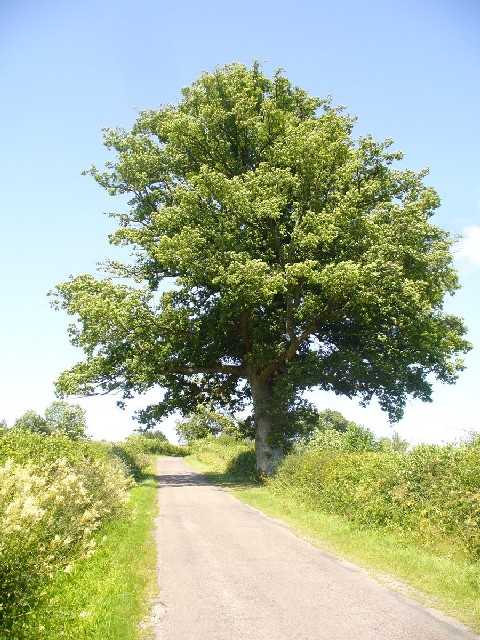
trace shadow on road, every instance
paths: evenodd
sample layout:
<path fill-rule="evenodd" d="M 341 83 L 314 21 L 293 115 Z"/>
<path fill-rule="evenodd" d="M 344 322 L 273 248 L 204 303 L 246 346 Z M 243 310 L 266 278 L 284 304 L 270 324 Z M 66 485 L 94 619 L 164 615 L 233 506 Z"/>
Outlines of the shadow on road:
<path fill-rule="evenodd" d="M 157 476 L 159 485 L 162 488 L 190 486 L 212 486 L 212 484 L 204 475 L 193 473 L 191 474 L 162 474 Z"/>

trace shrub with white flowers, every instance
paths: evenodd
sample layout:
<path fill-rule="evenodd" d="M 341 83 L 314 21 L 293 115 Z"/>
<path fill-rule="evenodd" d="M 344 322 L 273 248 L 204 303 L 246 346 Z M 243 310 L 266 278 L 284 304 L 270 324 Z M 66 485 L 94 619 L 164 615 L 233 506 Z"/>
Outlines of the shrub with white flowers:
<path fill-rule="evenodd" d="M 66 438 L 33 433 L 16 433 L 12 431 L 0 433 L 0 636 L 6 634 L 15 621 L 26 616 L 34 599 L 44 583 L 58 571 L 70 572 L 73 564 L 81 558 L 92 555 L 96 546 L 95 533 L 103 523 L 121 514 L 128 499 L 128 490 L 133 483 L 122 462 L 105 447 L 91 442 L 73 443 Z"/>

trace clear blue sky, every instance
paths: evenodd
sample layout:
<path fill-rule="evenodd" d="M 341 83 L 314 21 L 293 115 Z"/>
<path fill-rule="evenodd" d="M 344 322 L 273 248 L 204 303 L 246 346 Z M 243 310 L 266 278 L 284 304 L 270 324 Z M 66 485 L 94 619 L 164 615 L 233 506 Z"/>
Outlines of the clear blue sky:
<path fill-rule="evenodd" d="M 106 240 L 113 224 L 102 212 L 122 208 L 89 178 L 80 176 L 81 170 L 107 160 L 100 130 L 102 126 L 131 126 L 138 110 L 178 101 L 181 87 L 190 84 L 201 72 L 234 61 L 250 63 L 257 58 L 268 73 L 281 66 L 292 81 L 316 96 L 332 94 L 334 103 L 346 105 L 349 113 L 358 116 L 357 134 L 370 132 L 376 139 L 394 138 L 396 148 L 405 151 L 405 165 L 415 170 L 430 166 L 428 182 L 437 188 L 443 203 L 433 222 L 464 238 L 455 255 L 463 289 L 448 301 L 448 310 L 466 318 L 473 344 L 480 345 L 480 154 L 480 5 L 477 0 L 326 0 L 287 2 L 268 0 L 181 2 L 111 0 L 72 2 L 49 0 L 2 0 L 0 7 L 0 140 L 1 238 L 0 269 L 0 416 L 10 424 L 30 407 L 41 413 L 53 399 L 53 382 L 60 372 L 82 356 L 68 342 L 66 317 L 50 308 L 46 292 L 71 274 L 94 272 L 96 262 L 119 254 Z M 410 403 L 397 430 L 410 441 L 449 441 L 462 435 L 462 429 L 480 429 L 478 403 L 480 372 L 480 354 L 477 347 L 467 357 L 468 368 L 455 387 L 436 386 L 433 404 Z M 82 400 L 93 437 L 122 438 L 135 427 L 130 413 L 144 401 L 136 400 L 122 413 L 112 398 Z M 354 403 L 321 393 L 312 396 L 320 409 L 331 407 L 383 434 L 389 432 L 388 422 L 375 406 L 363 410 Z"/>

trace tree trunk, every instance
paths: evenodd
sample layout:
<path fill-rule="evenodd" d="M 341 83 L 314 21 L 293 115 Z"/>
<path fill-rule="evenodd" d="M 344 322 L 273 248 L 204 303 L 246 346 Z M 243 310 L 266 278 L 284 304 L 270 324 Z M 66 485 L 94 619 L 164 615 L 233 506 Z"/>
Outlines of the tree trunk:
<path fill-rule="evenodd" d="M 271 475 L 278 465 L 283 457 L 283 450 L 281 446 L 276 445 L 272 445 L 271 441 L 274 431 L 274 420 L 272 399 L 273 393 L 271 381 L 262 380 L 257 374 L 253 373 L 249 378 L 253 403 L 253 407 L 255 430 L 255 442 L 256 464 L 257 472 L 266 475 Z"/>

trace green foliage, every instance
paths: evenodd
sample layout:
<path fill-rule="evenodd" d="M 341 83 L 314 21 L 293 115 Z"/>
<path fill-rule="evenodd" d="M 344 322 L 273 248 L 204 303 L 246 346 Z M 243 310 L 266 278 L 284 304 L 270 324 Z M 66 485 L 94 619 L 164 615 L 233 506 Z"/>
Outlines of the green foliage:
<path fill-rule="evenodd" d="M 213 410 L 209 405 L 199 405 L 194 412 L 190 414 L 185 418 L 177 421 L 176 426 L 176 431 L 181 441 L 188 443 L 211 436 L 218 436 L 221 434 L 235 437 L 238 439 L 243 439 L 249 435 L 253 435 L 251 421 L 249 420 L 238 420 L 233 416 L 226 413 Z"/>
<path fill-rule="evenodd" d="M 140 436 L 132 435 L 127 438 L 124 442 L 111 445 L 107 445 L 110 454 L 119 458 L 125 466 L 129 474 L 133 476 L 137 481 L 140 478 L 143 472 L 150 464 L 150 460 L 144 443 L 145 439 Z"/>
<path fill-rule="evenodd" d="M 454 446 L 419 445 L 406 454 L 377 451 L 354 453 L 339 449 L 334 441 L 334 446 L 318 448 L 308 446 L 287 456 L 270 485 L 272 490 L 288 493 L 310 507 L 341 515 L 364 527 L 387 527 L 423 545 L 434 547 L 444 552 L 456 550 L 472 558 L 480 559 L 480 477 L 478 473 L 480 466 L 480 447 L 477 443 Z M 327 430 L 330 434 L 339 432 Z"/>
<path fill-rule="evenodd" d="M 102 524 L 116 517 L 124 510 L 131 481 L 118 459 L 109 455 L 104 446 L 86 441 L 74 441 L 62 434 L 52 436 L 21 429 L 0 432 L 0 528 L 2 532 L 0 539 L 0 636 L 7 638 L 19 638 L 18 624 L 24 619 L 43 585 L 58 571 L 69 572 L 76 561 L 92 554 L 95 548 L 95 533 Z"/>
<path fill-rule="evenodd" d="M 409 442 L 401 438 L 396 430 L 390 438 L 385 437 L 378 439 L 378 446 L 381 451 L 392 453 L 406 453 L 409 447 Z"/>
<path fill-rule="evenodd" d="M 72 405 L 64 401 L 55 401 L 49 405 L 45 411 L 45 417 L 41 416 L 32 410 L 29 410 L 14 422 L 13 428 L 33 432 L 48 434 L 61 434 L 66 436 L 73 440 L 86 437 L 86 412 L 80 405 L 76 404 Z"/>
<path fill-rule="evenodd" d="M 131 491 L 125 515 L 105 525 L 97 535 L 99 542 L 92 558 L 81 560 L 73 566 L 71 573 L 57 572 L 42 591 L 32 610 L 15 627 L 15 640 L 30 640 L 39 638 L 48 640 L 139 640 L 139 627 L 150 617 L 152 600 L 158 590 L 155 557 L 155 545 L 151 543 L 157 506 L 158 491 L 154 476 L 147 474 Z"/>
<path fill-rule="evenodd" d="M 317 429 L 320 415 L 315 406 L 300 397 L 288 406 L 271 410 L 275 420 L 274 427 L 272 431 L 273 440 L 277 442 L 284 450 L 290 450 L 293 445 L 300 440 L 308 439 L 311 434 Z"/>
<path fill-rule="evenodd" d="M 231 435 L 235 437 L 240 440 L 246 440 L 255 441 L 255 421 L 252 415 L 245 418 L 236 418 L 234 428 L 230 431 L 226 432 L 227 435 Z"/>
<path fill-rule="evenodd" d="M 329 426 L 316 429 L 310 437 L 306 446 L 310 449 L 323 450 L 335 450 L 349 452 L 374 451 L 379 449 L 380 445 L 373 432 L 369 429 L 353 422 L 347 421 L 347 426 L 343 432 Z M 302 446 L 302 441 L 299 446 Z"/>
<path fill-rule="evenodd" d="M 4 463 L 9 458 L 20 464 L 33 460 L 39 464 L 46 464 L 53 463 L 59 459 L 65 459 L 70 464 L 75 465 L 84 460 L 93 461 L 104 454 L 100 443 L 94 443 L 86 440 L 74 441 L 61 434 L 49 436 L 40 433 L 17 429 L 9 429 L 0 433 L 0 464 Z"/>
<path fill-rule="evenodd" d="M 358 527 L 390 531 L 403 540 L 445 555 L 456 554 L 470 560 L 480 560 L 480 437 L 459 445 L 419 445 L 404 453 L 404 442 L 395 437 L 389 440 L 390 446 L 384 441 L 371 441 L 369 430 L 352 423 L 344 434 L 330 427 L 317 433 L 328 436 L 320 442 L 298 447 L 284 459 L 273 477 L 268 480 L 268 488 L 280 496 L 288 496 L 309 508 L 345 517 Z M 255 475 L 254 444 L 226 436 L 210 437 L 192 442 L 190 449 L 194 458 L 209 466 L 212 471 L 238 479 L 253 479 Z"/>
<path fill-rule="evenodd" d="M 176 430 L 177 434 L 182 441 L 188 443 L 194 440 L 205 438 L 210 435 L 217 436 L 221 433 L 233 429 L 235 425 L 234 419 L 228 415 L 212 410 L 209 406 L 203 405 L 199 405 L 196 410 L 185 418 L 177 421 L 176 426 Z"/>
<path fill-rule="evenodd" d="M 189 449 L 170 444 L 163 434 L 132 435 L 122 443 L 92 442 L 86 439 L 72 438 L 72 431 L 57 425 L 52 435 L 21 428 L 0 431 L 0 601 L 0 637 L 10 640 L 29 640 L 43 629 L 42 636 L 54 638 L 105 637 L 132 638 L 137 636 L 132 620 L 124 620 L 125 615 L 138 617 L 146 608 L 141 602 L 147 573 L 153 573 L 140 560 L 152 554 L 150 535 L 153 515 L 141 519 L 137 510 L 142 508 L 137 499 L 127 505 L 133 478 L 142 479 L 151 461 L 150 455 L 186 455 Z M 94 586 L 96 594 L 73 593 L 73 584 L 82 585 L 92 575 L 103 584 Z M 100 559 L 85 570 L 85 564 L 97 550 L 100 542 Z M 108 563 L 116 559 L 127 564 L 118 568 Z M 58 412 L 51 414 L 61 418 L 64 414 L 63 407 L 54 407 Z M 130 593 L 128 608 L 125 608 L 124 593 Z M 107 549 L 102 548 L 104 534 L 108 536 Z"/>
<path fill-rule="evenodd" d="M 179 446 L 169 443 L 165 436 L 159 438 L 146 436 L 146 435 L 135 434 L 130 436 L 123 443 L 109 444 L 106 445 L 110 454 L 119 458 L 125 466 L 128 473 L 137 480 L 140 479 L 150 463 L 150 455 L 181 456 L 189 455 L 188 447 Z"/>
<path fill-rule="evenodd" d="M 123 446 L 136 448 L 144 453 L 149 454 L 169 456 L 183 456 L 188 455 L 188 447 L 172 444 L 165 438 L 158 439 L 153 437 L 149 437 L 144 434 L 139 435 L 132 435 L 127 438 Z"/>
<path fill-rule="evenodd" d="M 346 432 L 351 423 L 351 422 L 344 417 L 339 411 L 329 410 L 331 409 L 325 409 L 318 414 L 318 429 L 323 430 L 330 429 L 334 429 L 339 432 Z"/>
<path fill-rule="evenodd" d="M 45 419 L 52 432 L 62 433 L 71 439 L 75 440 L 79 438 L 85 438 L 86 422 L 86 412 L 80 405 L 76 404 L 72 405 L 64 401 L 55 401 L 50 404 L 45 411 Z"/>
<path fill-rule="evenodd" d="M 27 431 L 47 434 L 51 432 L 50 427 L 44 417 L 38 414 L 33 410 L 28 410 L 20 417 L 14 422 L 13 428 Z"/>
<path fill-rule="evenodd" d="M 111 215 L 120 223 L 110 242 L 133 248 L 132 264 L 108 263 L 104 280 L 83 274 L 55 288 L 54 304 L 77 320 L 69 329 L 72 343 L 84 350 L 87 359 L 60 375 L 56 389 L 63 394 L 91 394 L 121 390 L 126 398 L 159 385 L 165 389 L 163 400 L 139 413 L 144 424 L 154 424 L 177 408 L 186 416 L 205 403 L 233 411 L 253 402 L 258 451 L 264 461 L 296 424 L 287 418 L 305 389 L 315 387 L 369 402 L 375 396 L 393 421 L 400 418 L 408 396 L 430 400 L 433 379 L 452 384 L 464 366 L 458 356 L 469 349 L 461 319 L 444 313 L 443 298 L 459 287 L 452 261 L 450 235 L 429 222 L 440 201 L 434 190 L 423 183 L 426 173 L 397 168 L 402 154 L 391 149 L 392 142 L 352 137 L 354 120 L 328 101 L 309 96 L 279 72 L 269 80 L 256 63 L 249 69 L 237 63 L 204 74 L 185 90 L 179 104 L 141 113 L 130 132 L 119 128 L 105 131 L 105 145 L 117 154 L 103 172 L 93 167 L 89 173 L 109 194 L 129 195 L 129 211 Z M 116 277 L 131 279 L 133 285 L 117 284 Z"/>
<path fill-rule="evenodd" d="M 144 450 L 148 451 L 151 454 L 166 456 L 177 456 L 181 457 L 185 456 L 189 454 L 189 450 L 187 446 L 176 445 L 169 442 L 158 441 L 147 439 L 147 442 L 144 443 Z"/>
<path fill-rule="evenodd" d="M 190 452 L 195 458 L 208 465 L 217 473 L 226 474 L 229 476 L 242 478 L 254 476 L 256 468 L 254 447 L 252 443 L 248 441 L 243 441 L 234 436 L 222 435 L 217 438 L 210 436 L 204 439 L 193 441 L 190 446 Z"/>
<path fill-rule="evenodd" d="M 327 409 L 317 414 L 318 420 L 314 428 L 309 431 L 306 436 L 299 441 L 298 447 L 318 450 L 351 452 L 378 451 L 405 453 L 408 447 L 408 442 L 404 440 L 395 432 L 391 438 L 383 438 L 377 439 L 371 430 L 352 421 L 347 420 L 340 412 Z"/>
<path fill-rule="evenodd" d="M 158 430 L 138 430 L 138 435 L 140 435 L 148 439 L 153 440 L 160 442 L 168 442 L 168 440 L 166 436 L 162 431 Z"/>

